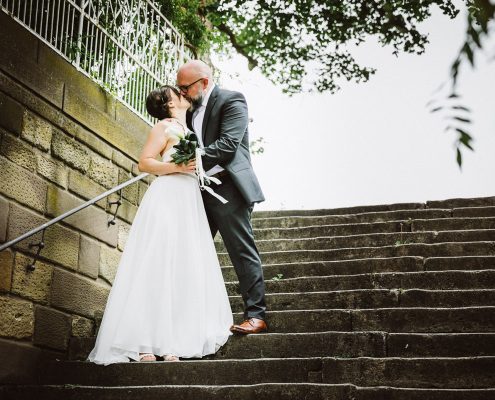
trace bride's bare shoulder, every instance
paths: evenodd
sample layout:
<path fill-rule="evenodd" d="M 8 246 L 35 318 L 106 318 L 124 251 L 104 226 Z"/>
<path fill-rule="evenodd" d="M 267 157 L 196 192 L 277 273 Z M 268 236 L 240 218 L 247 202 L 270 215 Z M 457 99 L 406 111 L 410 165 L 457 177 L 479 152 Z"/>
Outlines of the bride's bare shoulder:
<path fill-rule="evenodd" d="M 153 134 L 158 135 L 162 135 L 166 136 L 167 134 L 168 128 L 172 126 L 173 124 L 173 120 L 168 118 L 159 121 L 154 125 L 151 131 Z"/>
<path fill-rule="evenodd" d="M 156 123 L 154 127 L 161 128 L 161 129 L 165 129 L 173 125 L 173 121 L 171 118 L 168 118 L 161 120 Z"/>

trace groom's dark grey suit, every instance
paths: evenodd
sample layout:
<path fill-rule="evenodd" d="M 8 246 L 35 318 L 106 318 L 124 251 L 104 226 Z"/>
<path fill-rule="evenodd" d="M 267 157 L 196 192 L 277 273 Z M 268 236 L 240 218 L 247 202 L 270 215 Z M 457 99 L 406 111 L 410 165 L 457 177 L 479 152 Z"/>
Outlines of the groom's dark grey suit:
<path fill-rule="evenodd" d="M 206 106 L 201 132 L 196 132 L 197 136 L 201 135 L 204 145 L 205 154 L 202 159 L 206 171 L 218 164 L 227 171 L 220 178 L 222 185 L 211 184 L 212 189 L 229 201 L 225 205 L 204 190 L 203 199 L 211 231 L 213 236 L 219 231 L 225 244 L 239 280 L 241 293 L 244 303 L 244 319 L 253 318 L 265 319 L 265 288 L 260 258 L 255 243 L 251 223 L 251 214 L 254 203 L 264 201 L 264 197 L 250 161 L 247 105 L 244 97 L 241 93 L 221 89 L 215 86 L 211 93 Z M 187 113 L 187 126 L 193 131 L 192 113 Z"/>

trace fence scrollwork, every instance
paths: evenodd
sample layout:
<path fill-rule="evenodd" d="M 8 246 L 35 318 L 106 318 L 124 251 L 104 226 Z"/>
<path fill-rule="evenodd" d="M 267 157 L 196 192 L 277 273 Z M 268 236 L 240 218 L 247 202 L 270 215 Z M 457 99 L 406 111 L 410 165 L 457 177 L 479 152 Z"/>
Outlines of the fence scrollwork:
<path fill-rule="evenodd" d="M 175 79 L 175 72 L 180 64 L 193 56 L 185 45 L 183 37 L 163 15 L 156 4 L 151 0 L 0 0 L 1 9 L 9 14 L 81 71 L 107 90 L 145 120 L 152 122 L 145 109 L 145 96 L 153 89 L 166 83 L 173 83 Z"/>

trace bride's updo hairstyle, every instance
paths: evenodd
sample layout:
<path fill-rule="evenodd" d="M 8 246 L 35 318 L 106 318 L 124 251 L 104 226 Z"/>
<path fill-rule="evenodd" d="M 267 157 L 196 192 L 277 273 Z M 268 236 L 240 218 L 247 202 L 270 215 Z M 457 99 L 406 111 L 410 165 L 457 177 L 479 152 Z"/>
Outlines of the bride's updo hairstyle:
<path fill-rule="evenodd" d="M 146 107 L 148 112 L 151 116 L 160 120 L 172 117 L 167 103 L 171 100 L 171 92 L 175 93 L 180 99 L 180 94 L 177 89 L 172 86 L 168 85 L 163 86 L 154 90 L 149 93 L 146 99 Z"/>

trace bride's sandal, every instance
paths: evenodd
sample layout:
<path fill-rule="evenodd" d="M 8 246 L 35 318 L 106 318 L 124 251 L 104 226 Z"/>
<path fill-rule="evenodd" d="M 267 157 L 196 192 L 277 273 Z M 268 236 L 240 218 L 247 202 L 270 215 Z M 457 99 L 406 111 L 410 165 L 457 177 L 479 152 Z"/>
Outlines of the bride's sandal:
<path fill-rule="evenodd" d="M 176 362 L 180 361 L 178 357 L 174 355 L 165 355 L 164 357 L 164 361 L 167 361 Z"/>
<path fill-rule="evenodd" d="M 152 354 L 150 353 L 140 353 L 140 356 L 139 361 L 142 362 L 151 362 L 156 361 L 156 357 Z"/>

